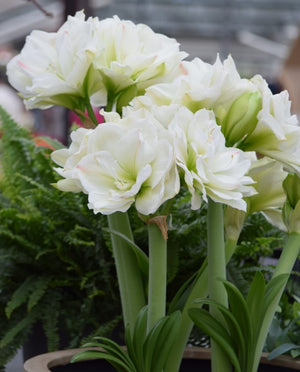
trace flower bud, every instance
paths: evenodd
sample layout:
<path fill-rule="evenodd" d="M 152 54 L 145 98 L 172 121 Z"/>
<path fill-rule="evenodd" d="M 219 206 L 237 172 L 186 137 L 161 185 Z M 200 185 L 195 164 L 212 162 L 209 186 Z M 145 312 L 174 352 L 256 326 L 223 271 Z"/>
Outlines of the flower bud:
<path fill-rule="evenodd" d="M 300 233 L 300 179 L 298 175 L 294 174 L 289 174 L 286 178 L 283 183 L 283 187 L 285 191 L 287 198 L 286 202 L 283 208 L 283 219 L 286 226 L 289 232 L 295 232 Z"/>
<path fill-rule="evenodd" d="M 241 143 L 247 136 L 253 132 L 256 127 L 258 121 L 257 116 L 262 107 L 262 100 L 261 93 L 257 91 L 253 92 L 248 92 L 243 94 L 234 101 L 231 106 L 222 124 L 222 131 L 226 139 L 227 145 L 230 146 Z"/>
<path fill-rule="evenodd" d="M 287 196 L 287 200 L 291 207 L 294 208 L 299 200 L 300 200 L 300 177 L 295 174 L 288 174 L 283 183 L 283 187 Z"/>
<path fill-rule="evenodd" d="M 226 239 L 230 240 L 237 241 L 240 235 L 245 220 L 246 212 L 244 211 L 238 210 L 238 209 L 227 206 L 225 210 L 224 226 Z"/>

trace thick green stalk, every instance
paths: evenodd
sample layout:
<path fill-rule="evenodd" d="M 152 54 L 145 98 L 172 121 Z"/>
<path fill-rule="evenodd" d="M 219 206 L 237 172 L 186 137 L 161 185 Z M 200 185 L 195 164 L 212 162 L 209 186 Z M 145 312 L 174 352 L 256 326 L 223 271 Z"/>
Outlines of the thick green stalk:
<path fill-rule="evenodd" d="M 208 287 L 207 278 L 207 267 L 205 267 L 203 271 L 194 285 L 192 290 L 182 311 L 182 318 L 179 333 L 170 351 L 169 357 L 167 362 L 165 368 L 164 372 L 175 372 L 179 371 L 180 366 L 182 359 L 183 353 L 193 326 L 193 323 L 191 319 L 188 314 L 188 311 L 192 306 L 196 298 L 203 298 L 207 296 Z"/>
<path fill-rule="evenodd" d="M 143 285 L 142 275 L 135 255 L 124 239 L 114 234 L 113 231 L 117 231 L 133 241 L 133 237 L 129 220 L 127 213 L 117 212 L 108 216 L 109 227 L 112 231 L 111 236 L 112 246 L 118 280 L 123 313 L 124 321 L 125 326 L 129 325 L 131 332 L 134 325 L 139 311 L 146 305 L 145 296 Z"/>
<path fill-rule="evenodd" d="M 224 240 L 223 206 L 221 203 L 217 203 L 210 199 L 208 201 L 207 223 L 208 249 L 207 255 L 208 259 L 208 286 L 209 298 L 227 307 L 228 305 L 227 293 L 222 281 L 226 279 L 226 262 Z M 211 341 L 212 359 L 212 372 L 228 372 L 232 370 L 229 360 L 219 346 L 213 341 L 213 340 Z M 210 306 L 210 313 L 217 319 L 224 321 L 218 310 L 214 306 Z"/>
<path fill-rule="evenodd" d="M 297 259 L 300 253 L 300 233 L 290 233 L 289 236 L 276 267 L 273 277 L 276 277 L 282 274 L 290 274 Z M 285 288 L 284 284 L 281 289 L 267 310 L 265 314 L 264 320 L 256 343 L 256 347 L 251 372 L 256 372 L 257 371 L 261 355 L 270 326 L 273 319 L 276 311 L 278 307 L 280 300 Z M 287 277 L 286 281 L 287 283 L 288 279 Z"/>
<path fill-rule="evenodd" d="M 208 291 L 208 278 L 207 261 L 205 261 L 202 266 L 198 277 L 196 280 L 188 298 L 182 311 L 182 317 L 181 324 L 178 336 L 170 351 L 170 357 L 169 357 L 165 368 L 165 372 L 175 372 L 179 371 L 180 366 L 183 354 L 184 351 L 194 324 L 188 314 L 188 311 L 192 306 L 194 302 L 197 298 L 206 298 Z M 234 252 L 236 246 L 237 240 L 227 239 L 225 246 L 225 250 L 226 262 L 228 263 L 231 257 Z"/>
<path fill-rule="evenodd" d="M 157 224 L 153 223 L 149 223 L 148 226 L 149 248 L 149 272 L 148 307 L 147 332 L 149 332 L 157 321 L 165 315 L 167 270 L 167 245 L 166 240 Z"/>

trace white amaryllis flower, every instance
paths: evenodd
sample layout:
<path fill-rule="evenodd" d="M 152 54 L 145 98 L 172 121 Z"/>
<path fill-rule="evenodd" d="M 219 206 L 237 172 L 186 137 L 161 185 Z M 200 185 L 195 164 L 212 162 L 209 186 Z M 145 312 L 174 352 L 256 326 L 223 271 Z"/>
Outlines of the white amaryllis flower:
<path fill-rule="evenodd" d="M 252 178 L 255 183 L 254 186 L 257 193 L 246 198 L 245 199 L 247 203 L 247 212 L 243 212 L 234 208 L 227 207 L 225 213 L 225 230 L 227 238 L 237 240 L 239 236 L 244 223 L 245 217 L 254 213 L 262 213 L 269 222 L 280 229 L 285 230 L 285 226 L 282 219 L 282 207 L 286 199 L 283 187 L 283 182 L 288 173 L 283 170 L 282 164 L 274 160 L 264 157 L 264 158 L 253 160 L 248 175 Z"/>
<path fill-rule="evenodd" d="M 99 78 L 95 80 L 92 64 L 97 55 L 101 52 L 102 46 L 99 42 L 95 29 L 95 25 L 100 22 L 97 18 L 85 20 L 85 16 L 83 12 L 77 12 L 74 17 L 69 16 L 66 22 L 56 33 L 49 33 L 42 31 L 35 30 L 27 37 L 26 42 L 20 54 L 14 57 L 7 65 L 7 73 L 10 84 L 17 90 L 24 99 L 25 104 L 28 109 L 37 108 L 47 108 L 55 104 L 71 108 L 78 107 L 78 97 L 90 96 L 99 91 Z"/>
<path fill-rule="evenodd" d="M 134 202 L 138 212 L 144 215 L 152 214 L 167 200 L 175 196 L 179 190 L 179 179 L 176 167 L 173 148 L 170 142 L 159 129 L 159 126 L 147 119 L 137 117 L 135 120 L 131 117 L 99 125 L 82 139 L 84 143 L 80 146 L 73 144 L 78 151 L 69 150 L 70 159 L 63 158 L 66 154 L 59 150 L 54 152 L 53 159 L 63 165 L 65 169 L 58 171 L 63 177 L 69 178 L 78 183 L 84 192 L 88 194 L 89 206 L 95 213 L 110 214 L 117 211 L 126 212 Z M 64 184 L 57 183 L 57 187 L 65 189 Z"/>
<path fill-rule="evenodd" d="M 279 161 L 284 164 L 285 168 L 290 171 L 295 171 L 300 175 L 300 128 L 296 116 L 291 114 L 291 104 L 287 90 L 280 93 L 273 95 L 265 82 L 260 76 L 256 76 L 252 80 L 260 90 L 262 94 L 262 108 L 257 117 L 258 122 L 254 131 L 248 136 L 242 146 L 247 150 L 256 151 L 264 155 Z"/>
<path fill-rule="evenodd" d="M 127 117 L 138 113 L 145 116 L 150 111 L 158 123 L 169 132 L 169 139 L 173 142 L 175 149 L 176 162 L 183 175 L 183 179 L 191 194 L 191 200 L 192 210 L 200 207 L 202 198 L 207 202 L 207 196 L 218 202 L 233 206 L 239 209 L 246 210 L 246 204 L 242 197 L 251 195 L 255 193 L 254 187 L 250 186 L 253 182 L 246 174 L 250 167 L 252 159 L 256 156 L 250 151 L 247 155 L 237 148 L 226 148 L 225 139 L 220 127 L 216 122 L 213 111 L 202 109 L 194 113 L 181 104 L 155 105 L 149 96 L 136 98 L 130 107 L 126 107 L 123 111 L 123 116 Z"/>
<path fill-rule="evenodd" d="M 177 164 L 184 174 L 184 180 L 192 196 L 192 208 L 195 209 L 199 208 L 201 203 L 201 195 L 206 202 L 208 196 L 215 201 L 226 204 L 238 209 L 246 210 L 246 203 L 242 198 L 251 195 L 256 191 L 250 185 L 254 182 L 250 177 L 246 176 L 251 164 L 250 157 L 237 148 L 225 148 L 225 139 L 219 127 L 216 123 L 213 112 L 203 109 L 193 113 L 185 107 L 181 107 L 168 126 L 169 133 L 173 134 Z"/>
<path fill-rule="evenodd" d="M 121 20 L 116 16 L 100 21 L 98 29 L 99 37 L 104 48 L 102 53 L 95 59 L 94 64 L 95 68 L 100 71 L 104 82 L 103 88 L 110 96 L 114 96 L 132 85 L 137 89 L 137 94 L 144 91 L 144 89 L 155 83 L 165 82 L 169 82 L 182 73 L 180 66 L 181 60 L 187 56 L 187 54 L 179 51 L 179 45 L 176 41 L 162 34 L 155 33 L 151 28 L 143 24 L 135 24 L 130 21 Z"/>
<path fill-rule="evenodd" d="M 182 62 L 181 67 L 183 73 L 173 82 L 169 84 L 159 84 L 152 86 L 147 89 L 147 94 L 156 104 L 165 105 L 172 103 L 180 103 L 187 107 L 192 111 L 195 112 L 202 108 L 211 109 L 213 110 L 218 120 L 222 120 L 227 113 L 231 105 L 235 99 L 244 93 L 255 90 L 254 84 L 247 79 L 242 79 L 237 70 L 234 61 L 230 55 L 223 63 L 217 58 L 214 64 L 207 63 L 196 57 L 192 62 L 186 61 Z M 142 98 L 141 104 L 145 103 Z"/>
<path fill-rule="evenodd" d="M 107 105 L 108 95 L 110 100 L 116 100 L 116 96 L 122 92 L 122 99 L 127 102 L 153 83 L 169 81 L 180 74 L 180 62 L 187 54 L 179 51 L 179 45 L 175 40 L 154 32 L 146 25 L 136 25 L 129 21 L 121 21 L 117 16 L 100 21 L 97 17 L 85 19 L 83 11 L 77 13 L 74 17 L 70 16 L 62 27 L 55 33 L 49 33 L 41 31 L 34 31 L 27 37 L 25 45 L 20 53 L 9 62 L 7 68 L 8 79 L 13 87 L 18 90 L 25 101 L 27 108 L 47 108 L 55 104 L 73 108 L 82 109 L 83 101 L 89 99 L 95 105 Z"/>
<path fill-rule="evenodd" d="M 56 183 L 57 188 L 61 190 L 66 191 L 79 192 L 84 190 L 79 180 L 76 167 L 79 162 L 87 153 L 88 138 L 94 131 L 90 129 L 81 128 L 71 133 L 71 144 L 69 148 L 65 148 L 54 151 L 51 155 L 52 160 L 62 168 L 54 168 L 64 179 L 60 180 Z"/>

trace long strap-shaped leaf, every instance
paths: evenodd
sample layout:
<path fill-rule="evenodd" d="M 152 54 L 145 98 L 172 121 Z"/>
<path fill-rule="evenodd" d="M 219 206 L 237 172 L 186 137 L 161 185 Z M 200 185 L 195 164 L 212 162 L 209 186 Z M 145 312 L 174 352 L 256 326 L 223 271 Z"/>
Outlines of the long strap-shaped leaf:
<path fill-rule="evenodd" d="M 159 334 L 158 341 L 155 348 L 153 355 L 151 366 L 151 372 L 160 372 L 163 370 L 167 360 L 168 355 L 180 328 L 181 314 L 179 311 L 177 311 L 166 317 L 167 319 L 162 328 Z"/>
<path fill-rule="evenodd" d="M 234 367 L 236 372 L 242 372 L 239 361 L 238 357 L 235 350 L 231 335 L 228 332 L 226 328 L 207 311 L 203 309 L 196 308 L 192 308 L 189 310 L 189 314 L 195 324 L 217 343 L 227 356 Z"/>
<path fill-rule="evenodd" d="M 231 337 L 230 342 L 239 360 L 240 365 L 243 372 L 245 369 L 246 362 L 248 347 L 248 338 L 243 335 L 240 325 L 230 310 L 221 304 L 220 304 L 215 301 L 207 299 L 195 300 L 195 304 L 206 305 L 204 304 L 211 305 L 215 305 L 222 314 L 224 318 L 227 325 L 227 330 Z"/>
<path fill-rule="evenodd" d="M 147 255 L 143 252 L 141 248 L 130 239 L 123 234 L 115 230 L 107 228 L 103 228 L 103 230 L 108 232 L 120 238 L 127 243 L 134 253 L 137 259 L 139 267 L 141 271 L 146 279 L 148 278 L 149 265 L 149 261 Z"/>
<path fill-rule="evenodd" d="M 84 350 L 75 355 L 72 359 L 72 362 L 77 362 L 82 360 L 93 359 L 105 359 L 118 371 L 134 372 L 138 372 L 127 353 L 115 342 L 105 337 L 96 337 L 94 338 L 100 341 L 90 342 L 82 346 L 85 347 L 100 347 L 105 351 L 99 350 Z"/>
<path fill-rule="evenodd" d="M 105 352 L 100 351 L 96 350 L 87 350 L 89 351 L 84 351 L 77 354 L 72 358 L 72 363 L 90 359 L 103 359 L 110 363 L 118 372 L 137 372 L 134 368 L 134 370 L 130 369 L 130 367 L 122 361 L 116 357 Z"/>
<path fill-rule="evenodd" d="M 145 360 L 144 364 L 145 368 L 145 372 L 161 372 L 166 362 L 168 354 L 173 343 L 176 335 L 179 328 L 180 320 L 180 312 L 176 312 L 163 318 L 157 322 L 148 335 L 145 341 L 144 346 L 144 350 Z"/>

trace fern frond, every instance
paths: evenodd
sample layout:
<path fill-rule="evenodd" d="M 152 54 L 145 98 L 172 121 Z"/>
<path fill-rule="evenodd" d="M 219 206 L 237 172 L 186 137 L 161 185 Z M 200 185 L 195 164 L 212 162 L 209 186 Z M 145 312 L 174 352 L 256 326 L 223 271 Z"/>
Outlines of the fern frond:
<path fill-rule="evenodd" d="M 60 339 L 61 335 L 59 331 L 59 323 L 61 308 L 64 302 L 62 296 L 60 292 L 51 290 L 52 291 L 48 292 L 44 302 L 44 310 L 41 316 L 42 325 L 47 339 L 47 347 L 49 352 L 54 351 L 60 348 Z M 49 308 L 52 308 L 50 313 Z"/>
<path fill-rule="evenodd" d="M 5 239 L 3 238 L 8 238 L 11 244 L 13 244 L 15 243 L 24 248 L 29 248 L 29 249 L 34 251 L 38 250 L 39 246 L 30 241 L 25 237 L 24 237 L 21 235 L 15 234 L 8 229 L 0 226 L 0 238 L 1 236 L 3 241 Z M 7 245 L 9 244 L 7 243 L 6 243 Z"/>
<path fill-rule="evenodd" d="M 121 323 L 122 319 L 122 317 L 120 316 L 116 316 L 116 317 L 107 322 L 104 323 L 94 330 L 87 336 L 86 336 L 81 340 L 81 344 L 85 344 L 89 342 L 92 342 L 95 337 L 111 337 L 112 333 L 116 329 L 117 325 Z"/>
<path fill-rule="evenodd" d="M 18 322 L 14 327 L 10 328 L 7 332 L 2 338 L 0 342 L 0 349 L 4 348 L 6 346 L 15 339 L 18 334 L 22 332 L 27 331 L 35 322 L 38 317 L 38 312 L 36 311 L 32 311 L 25 317 Z"/>
<path fill-rule="evenodd" d="M 35 277 L 33 276 L 29 276 L 24 282 L 13 294 L 11 299 L 7 304 L 5 311 L 7 317 L 10 318 L 11 315 L 13 311 L 27 301 L 28 297 L 32 290 L 32 288 L 35 282 Z"/>
<path fill-rule="evenodd" d="M 41 278 L 37 278 L 35 282 L 31 293 L 28 299 L 27 306 L 28 312 L 30 312 L 35 305 L 39 302 L 45 293 L 51 280 L 51 278 L 47 277 L 39 277 Z"/>
<path fill-rule="evenodd" d="M 66 234 L 65 239 L 64 239 L 66 243 L 74 245 L 79 245 L 92 247 L 96 244 L 95 243 L 92 239 L 87 241 L 87 237 L 91 236 L 91 232 L 89 228 L 76 224 L 74 227 L 75 228 L 68 233 L 70 234 Z"/>

